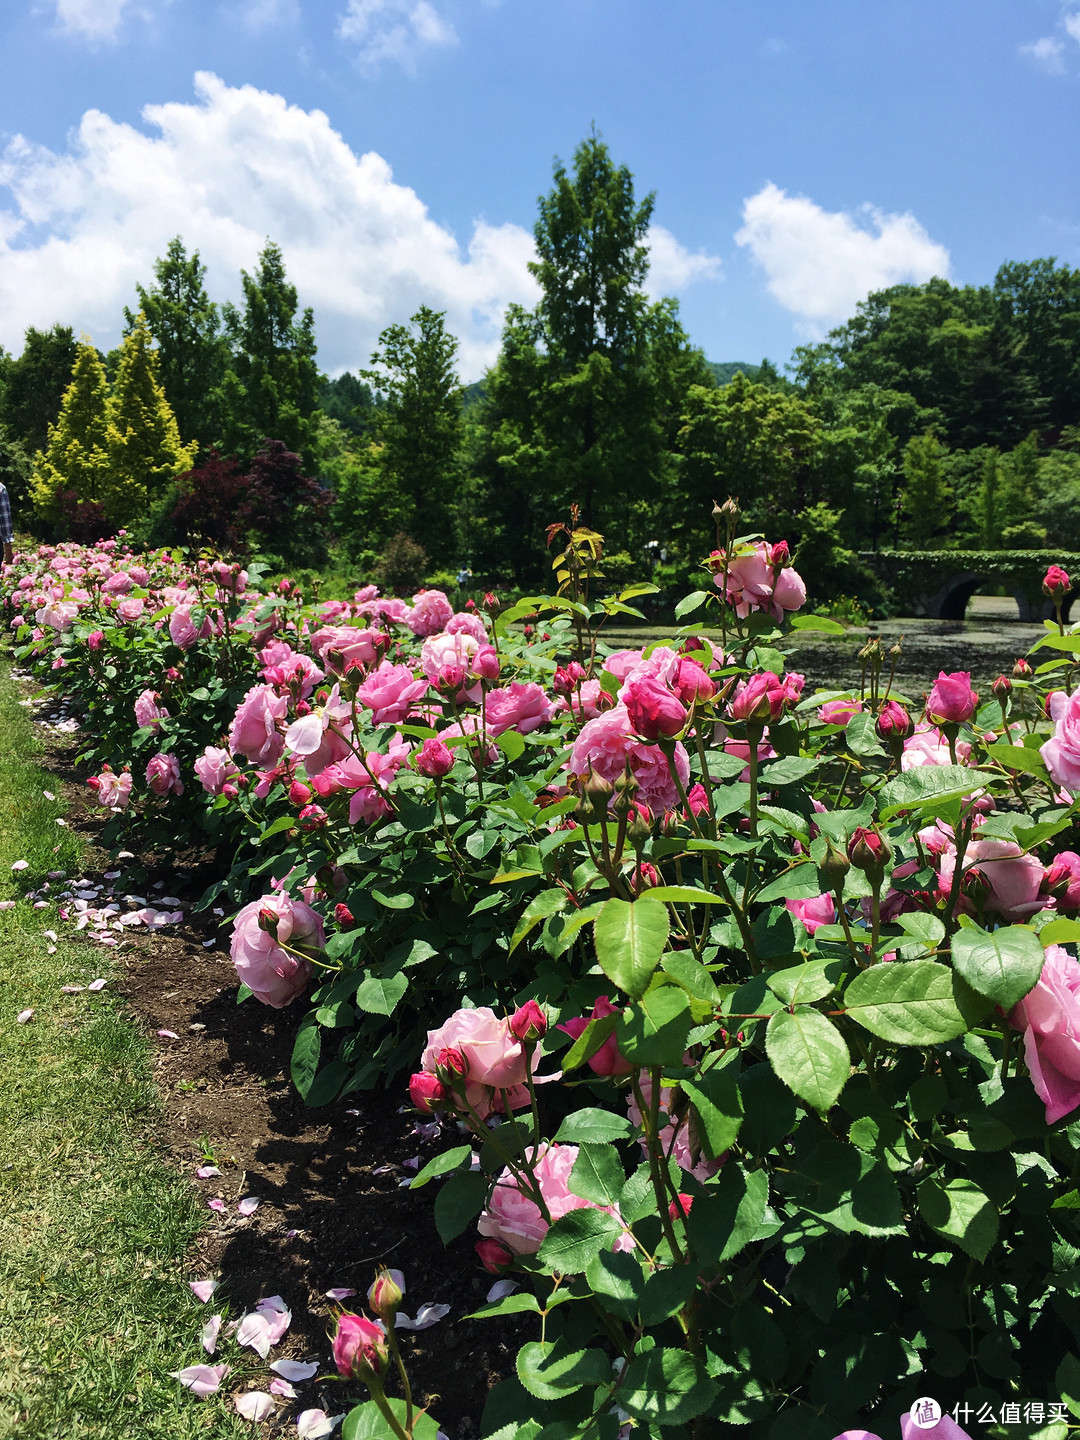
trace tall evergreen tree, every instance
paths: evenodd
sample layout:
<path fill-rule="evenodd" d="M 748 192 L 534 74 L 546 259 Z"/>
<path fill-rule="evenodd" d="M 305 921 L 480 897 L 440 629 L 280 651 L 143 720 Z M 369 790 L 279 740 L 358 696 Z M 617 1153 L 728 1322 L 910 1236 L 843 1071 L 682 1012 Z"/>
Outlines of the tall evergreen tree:
<path fill-rule="evenodd" d="M 151 331 L 141 311 L 123 342 L 115 383 L 110 401 L 107 435 L 109 467 L 106 495 L 102 496 L 108 519 L 124 524 L 143 511 L 148 501 L 170 481 L 191 467 L 199 445 L 194 440 L 185 447 L 181 442 L 178 427 L 158 376 L 158 353 L 151 345 Z"/>
<path fill-rule="evenodd" d="M 30 485 L 31 497 L 35 508 L 43 517 L 56 521 L 62 514 L 63 492 L 73 492 L 80 500 L 104 502 L 109 473 L 108 412 L 109 393 L 105 369 L 95 348 L 87 341 L 80 341 L 70 381 L 64 395 L 56 423 L 49 426 L 46 448 L 36 454 Z"/>
<path fill-rule="evenodd" d="M 31 455 L 47 446 L 49 428 L 58 418 L 63 398 L 72 378 L 78 347 L 71 328 L 57 324 L 45 332 L 31 327 L 26 330 L 24 347 L 20 357 L 7 360 L 0 400 L 0 421 L 23 450 Z"/>
<path fill-rule="evenodd" d="M 216 394 L 222 449 L 248 462 L 266 439 L 281 439 L 289 451 L 302 454 L 305 464 L 313 463 L 315 422 L 320 378 L 315 359 L 316 350 L 313 311 L 307 307 L 297 322 L 298 297 L 296 287 L 288 283 L 280 247 L 268 241 L 259 258 L 259 265 L 254 275 L 242 272 L 244 303 L 242 312 L 227 303 L 222 310 L 226 334 L 233 351 L 231 363 Z"/>
<path fill-rule="evenodd" d="M 952 512 L 952 492 L 945 478 L 945 447 L 932 432 L 927 431 L 924 435 L 912 437 L 904 449 L 903 458 L 904 486 L 903 490 L 901 532 L 910 549 L 925 550 L 940 548 L 942 534 L 947 531 Z"/>
<path fill-rule="evenodd" d="M 142 313 L 158 347 L 159 379 L 183 440 L 196 440 L 203 448 L 209 445 L 218 431 L 211 397 L 222 379 L 228 360 L 228 346 L 222 333 L 218 306 L 210 300 L 203 283 L 207 267 L 200 262 L 198 250 L 188 256 L 181 236 L 171 239 L 165 255 L 154 262 L 155 284 L 148 290 L 138 283 L 139 312 L 124 308 L 128 333 L 136 326 L 138 313 Z"/>

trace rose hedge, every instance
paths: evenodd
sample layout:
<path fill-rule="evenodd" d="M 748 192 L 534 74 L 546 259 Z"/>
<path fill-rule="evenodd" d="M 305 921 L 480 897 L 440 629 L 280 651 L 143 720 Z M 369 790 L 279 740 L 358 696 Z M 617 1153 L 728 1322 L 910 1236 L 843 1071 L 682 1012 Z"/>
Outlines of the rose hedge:
<path fill-rule="evenodd" d="M 784 547 L 737 539 L 729 532 L 706 564 L 712 581 L 679 608 L 706 621 L 643 651 L 606 651 L 601 626 L 635 597 L 588 599 L 602 560 L 600 538 L 578 527 L 554 560 L 560 594 L 456 616 L 438 591 L 402 603 L 362 590 L 351 605 L 307 606 L 291 586 L 263 595 L 238 568 L 126 553 L 117 545 L 46 547 L 6 571 L 5 604 L 20 656 L 78 698 L 116 844 L 173 845 L 203 834 L 236 853 L 229 875 L 211 893 L 237 905 L 233 952 L 244 985 L 274 1006 L 306 997 L 292 1064 L 295 1083 L 315 1105 L 410 1069 L 414 1104 L 471 1128 L 480 1148 L 456 1143 L 414 1182 L 438 1181 L 435 1221 L 447 1241 L 477 1222 L 483 1263 L 512 1271 L 522 1287 L 480 1312 L 538 1316 L 538 1332 L 490 1398 L 483 1433 L 548 1436 L 728 1433 L 827 1440 L 860 1415 L 886 1427 L 920 1394 L 953 1404 L 1078 1403 L 1080 1131 L 1080 875 L 1073 794 L 1080 786 L 1080 692 L 1068 694 L 1080 636 L 1050 625 L 1035 657 L 979 700 L 966 675 L 939 676 L 922 715 L 890 689 L 887 658 L 870 645 L 860 693 L 803 695 L 803 677 L 784 672 L 785 630 L 829 623 L 798 615 L 805 594 Z M 373 1401 L 355 1411 L 354 1434 L 404 1424 L 370 1365 Z"/>

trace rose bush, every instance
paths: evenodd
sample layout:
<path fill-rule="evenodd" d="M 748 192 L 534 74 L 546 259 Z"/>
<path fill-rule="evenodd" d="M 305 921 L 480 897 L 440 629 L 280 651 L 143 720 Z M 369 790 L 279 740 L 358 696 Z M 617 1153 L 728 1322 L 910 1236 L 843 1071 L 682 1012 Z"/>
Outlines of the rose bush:
<path fill-rule="evenodd" d="M 667 643 L 613 652 L 602 641 L 607 618 L 633 610 L 634 589 L 600 601 L 601 538 L 578 526 L 555 561 L 560 594 L 459 616 L 439 593 L 308 606 L 292 585 L 260 594 L 257 571 L 126 553 L 121 545 L 44 547 L 7 570 L 4 605 L 22 660 L 76 699 L 113 841 L 165 846 L 207 837 L 235 858 L 207 899 L 234 906 L 237 974 L 266 1004 L 298 1007 L 293 1079 L 313 1105 L 414 1072 L 409 1094 L 426 1116 L 443 1116 L 450 1145 L 414 1182 L 439 1185 L 434 1220 L 446 1240 L 477 1224 L 482 1263 L 512 1272 L 522 1289 L 484 1306 L 487 1315 L 538 1316 L 537 1330 L 490 1399 L 482 1433 L 614 1436 L 629 1416 L 637 1433 L 664 1437 L 729 1426 L 753 1440 L 828 1440 L 861 1417 L 885 1432 L 918 1394 L 983 1403 L 1070 1395 L 1075 1359 L 1080 1067 L 1077 1063 L 1077 837 L 1071 779 L 1078 698 L 1070 673 L 1077 637 L 1051 625 L 1035 659 L 981 701 L 966 674 L 941 675 L 927 698 L 892 694 L 879 646 L 867 645 L 858 690 L 810 695 L 784 660 L 791 626 L 839 627 L 799 613 L 805 592 L 785 546 L 720 534 L 702 589 L 683 601 Z"/>

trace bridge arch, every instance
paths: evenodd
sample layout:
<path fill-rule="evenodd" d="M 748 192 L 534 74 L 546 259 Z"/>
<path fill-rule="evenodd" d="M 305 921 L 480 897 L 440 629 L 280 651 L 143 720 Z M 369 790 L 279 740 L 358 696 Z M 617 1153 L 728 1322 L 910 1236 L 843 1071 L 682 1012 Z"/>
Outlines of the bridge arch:
<path fill-rule="evenodd" d="M 1080 555 L 1051 551 L 939 551 L 933 552 L 881 551 L 862 553 L 860 557 L 893 592 L 895 613 L 957 621 L 963 620 L 969 600 L 981 586 L 1001 586 L 1016 600 L 1018 620 L 1029 623 L 1054 617 L 1054 605 L 1041 593 L 1042 580 L 1050 564 L 1062 565 L 1080 583 Z M 1072 590 L 1063 603 L 1063 619 L 1069 620 L 1076 589 Z"/>

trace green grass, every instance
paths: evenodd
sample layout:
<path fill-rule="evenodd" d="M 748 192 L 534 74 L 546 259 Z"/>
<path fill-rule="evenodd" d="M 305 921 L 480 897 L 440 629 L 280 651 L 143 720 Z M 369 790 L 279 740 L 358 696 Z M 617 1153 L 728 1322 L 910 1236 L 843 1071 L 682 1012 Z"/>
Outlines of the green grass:
<path fill-rule="evenodd" d="M 109 992 L 64 996 L 59 986 L 111 974 L 111 957 L 58 921 L 54 907 L 37 912 L 24 902 L 0 914 L 0 1436 L 39 1440 L 128 1440 L 132 1437 L 240 1436 L 251 1433 L 222 1394 L 199 1402 L 167 1373 L 207 1359 L 198 1342 L 199 1329 L 213 1308 L 194 1301 L 183 1256 L 204 1221 L 199 1199 L 153 1148 L 159 1099 L 151 1076 L 148 1042 Z M 78 865 L 78 839 L 55 822 L 63 807 L 40 793 L 56 783 L 35 767 L 36 736 L 4 667 L 0 673 L 0 899 L 19 894 L 9 866 L 20 858 L 31 862 L 22 877 L 40 883 L 48 869 Z M 55 954 L 47 954 L 46 927 L 60 932 Z M 20 1026 L 15 1015 L 32 1006 L 34 1019 Z"/>

